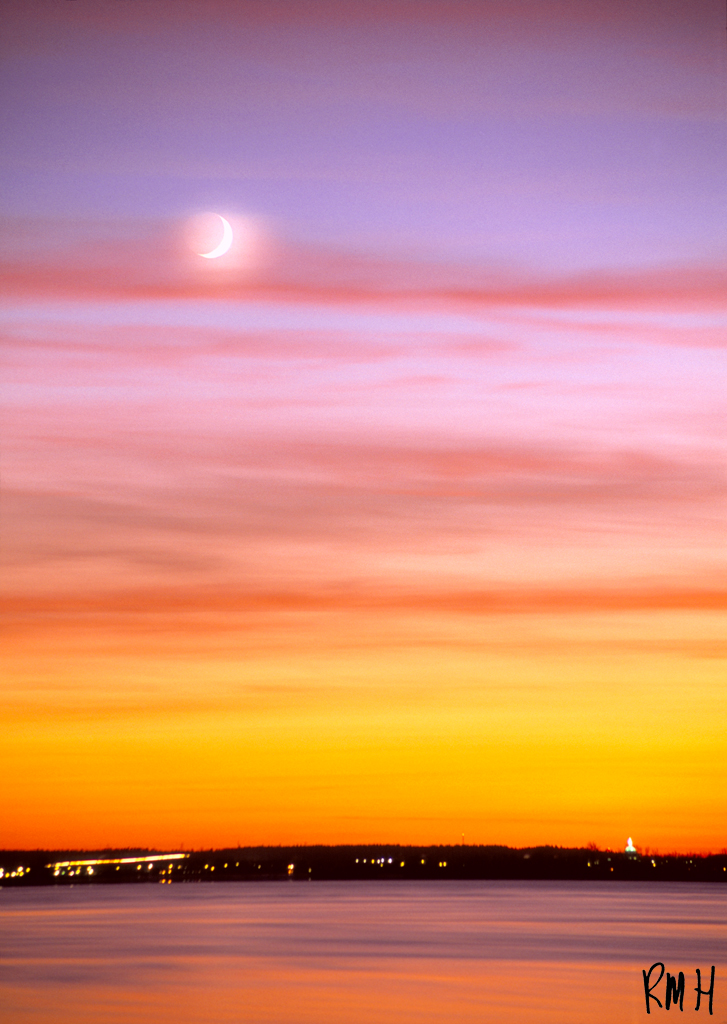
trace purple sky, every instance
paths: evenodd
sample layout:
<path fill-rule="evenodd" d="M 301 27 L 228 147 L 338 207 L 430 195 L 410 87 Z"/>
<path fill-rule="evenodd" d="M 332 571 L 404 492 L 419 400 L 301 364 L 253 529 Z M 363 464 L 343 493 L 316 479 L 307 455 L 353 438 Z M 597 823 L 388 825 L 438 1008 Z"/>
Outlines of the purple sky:
<path fill-rule="evenodd" d="M 539 274 L 725 261 L 725 15 L 722 0 L 676 0 L 660 3 L 453 2 L 314 4 L 138 0 L 42 0 L 31 7 L 17 0 L 6 5 L 3 105 L 2 212 L 13 216 L 178 218 L 200 208 L 236 210 L 263 218 L 277 237 L 373 254 L 480 265 Z"/>

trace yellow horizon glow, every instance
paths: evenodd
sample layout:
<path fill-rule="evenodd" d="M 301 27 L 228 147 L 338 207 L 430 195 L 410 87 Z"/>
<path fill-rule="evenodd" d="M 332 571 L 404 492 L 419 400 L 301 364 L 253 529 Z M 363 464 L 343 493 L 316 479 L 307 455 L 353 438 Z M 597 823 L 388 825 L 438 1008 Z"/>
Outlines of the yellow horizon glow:
<path fill-rule="evenodd" d="M 333 622 L 315 615 L 296 623 L 267 618 L 254 633 L 233 614 L 195 633 L 190 625 L 141 638 L 99 632 L 52 638 L 45 653 L 16 650 L 16 668 L 32 659 L 36 686 L 5 711 L 15 724 L 4 750 L 3 776 L 15 780 L 6 797 L 15 827 L 7 838 L 20 847 L 206 847 L 364 842 L 415 844 L 486 843 L 622 847 L 628 834 L 653 851 L 710 852 L 720 848 L 725 823 L 711 810 L 721 802 L 727 771 L 715 771 L 723 741 L 719 715 L 722 681 L 719 663 L 703 656 L 719 638 L 720 620 L 716 614 L 674 612 L 473 616 L 467 624 L 452 615 L 395 616 L 351 610 Z M 702 701 L 690 699 L 697 678 Z"/>

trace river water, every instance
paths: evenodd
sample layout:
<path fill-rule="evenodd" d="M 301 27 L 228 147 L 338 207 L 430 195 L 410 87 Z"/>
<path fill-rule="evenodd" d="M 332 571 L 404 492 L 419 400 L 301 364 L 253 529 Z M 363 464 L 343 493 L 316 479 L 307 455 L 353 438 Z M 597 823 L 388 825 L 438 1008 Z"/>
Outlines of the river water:
<path fill-rule="evenodd" d="M 499 881 L 393 882 L 263 882 L 11 889 L 0 890 L 0 1019 L 8 1024 L 380 1024 L 628 1024 L 647 1020 L 641 970 L 660 960 L 671 973 L 686 972 L 685 1017 L 727 1024 L 727 886 L 702 884 Z M 713 1014 L 709 1019 L 706 996 L 698 1017 L 694 1015 L 697 966 L 708 983 L 711 964 L 716 965 Z M 665 1013 L 652 1003 L 652 1020 Z M 654 991 L 664 1001 L 664 982 Z"/>

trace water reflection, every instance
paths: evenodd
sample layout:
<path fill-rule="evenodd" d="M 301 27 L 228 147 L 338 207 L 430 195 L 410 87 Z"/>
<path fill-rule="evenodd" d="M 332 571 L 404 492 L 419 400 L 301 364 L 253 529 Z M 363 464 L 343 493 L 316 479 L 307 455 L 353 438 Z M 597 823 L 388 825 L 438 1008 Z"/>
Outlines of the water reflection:
<path fill-rule="evenodd" d="M 498 1021 L 504 1024 L 609 1024 L 642 1020 L 645 1013 L 640 971 L 658 959 L 685 972 L 718 964 L 714 1021 L 725 1020 L 719 986 L 727 954 L 727 888 L 713 885 L 472 881 L 468 882 L 395 882 L 245 883 L 6 890 L 0 892 L 3 952 L 0 998 L 10 1020 L 31 1024 L 190 1024 L 236 1022 L 255 1024 L 391 1024 Z"/>

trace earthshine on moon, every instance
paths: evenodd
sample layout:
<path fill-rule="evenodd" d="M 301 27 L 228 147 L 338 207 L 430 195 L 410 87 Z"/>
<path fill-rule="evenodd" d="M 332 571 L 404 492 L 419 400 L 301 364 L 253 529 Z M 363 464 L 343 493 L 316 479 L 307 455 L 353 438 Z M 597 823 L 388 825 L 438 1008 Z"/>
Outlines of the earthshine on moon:
<path fill-rule="evenodd" d="M 223 226 L 223 235 L 221 241 L 214 249 L 207 253 L 199 253 L 200 256 L 207 259 L 211 259 L 219 257 L 225 254 L 229 249 L 233 240 L 233 234 L 231 226 L 227 220 L 220 215 L 217 215 L 221 221 Z"/>

